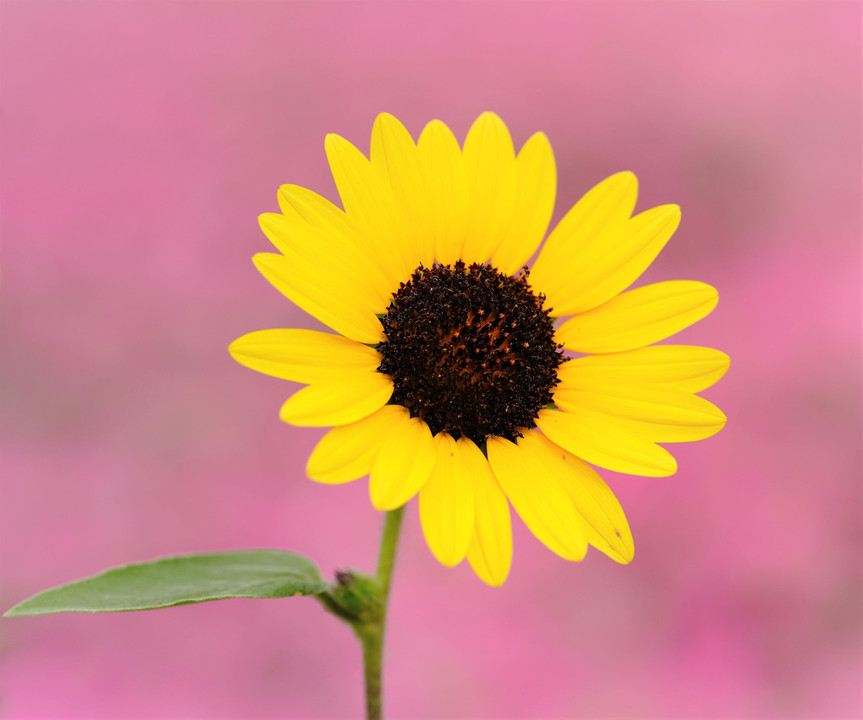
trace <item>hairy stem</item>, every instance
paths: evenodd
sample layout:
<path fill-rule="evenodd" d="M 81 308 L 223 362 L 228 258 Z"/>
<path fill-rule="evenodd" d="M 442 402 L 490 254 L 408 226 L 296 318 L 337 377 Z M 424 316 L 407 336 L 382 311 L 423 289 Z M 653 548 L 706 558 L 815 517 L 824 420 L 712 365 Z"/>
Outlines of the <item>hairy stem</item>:
<path fill-rule="evenodd" d="M 386 513 L 377 569 L 377 578 L 380 588 L 381 609 L 378 621 L 355 628 L 362 643 L 364 664 L 366 703 L 366 720 L 382 720 L 382 667 L 383 651 L 388 599 L 404 507 Z"/>

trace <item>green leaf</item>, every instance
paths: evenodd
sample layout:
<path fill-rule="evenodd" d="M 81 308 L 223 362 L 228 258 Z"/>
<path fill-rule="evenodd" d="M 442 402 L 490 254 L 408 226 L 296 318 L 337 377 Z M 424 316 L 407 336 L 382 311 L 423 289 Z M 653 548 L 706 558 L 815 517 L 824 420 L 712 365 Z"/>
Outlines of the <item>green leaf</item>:
<path fill-rule="evenodd" d="M 22 602 L 6 612 L 6 616 L 39 615 L 66 612 L 113 612 L 154 609 L 229 598 L 277 598 L 318 594 L 327 588 L 316 566 L 304 556 L 282 550 L 241 550 L 237 551 L 167 557 L 146 563 L 132 564 L 111 569 L 94 576 L 44 591 Z"/>

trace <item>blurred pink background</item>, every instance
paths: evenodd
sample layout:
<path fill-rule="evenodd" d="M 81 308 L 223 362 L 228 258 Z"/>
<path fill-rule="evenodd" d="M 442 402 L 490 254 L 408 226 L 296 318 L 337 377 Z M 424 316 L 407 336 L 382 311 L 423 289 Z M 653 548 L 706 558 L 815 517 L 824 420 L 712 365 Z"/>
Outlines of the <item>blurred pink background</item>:
<path fill-rule="evenodd" d="M 493 108 L 507 121 L 518 145 L 540 128 L 550 136 L 560 171 L 557 219 L 593 184 L 619 169 L 633 169 L 641 179 L 640 209 L 671 201 L 683 206 L 684 224 L 642 282 L 682 278 L 705 280 L 721 290 L 718 311 L 677 339 L 720 347 L 734 359 L 727 378 L 707 393 L 731 418 L 725 432 L 703 443 L 674 446 L 681 468 L 672 478 L 650 479 L 604 474 L 625 506 L 636 539 L 636 560 L 622 568 L 595 551 L 580 565 L 553 557 L 516 522 L 514 570 L 502 589 L 484 587 L 466 565 L 451 571 L 437 564 L 423 543 L 414 503 L 410 506 L 394 585 L 386 680 L 392 718 L 849 718 L 861 716 L 861 467 L 860 463 L 861 5 L 857 2 L 382 2 L 53 2 L 4 0 L 0 30 L 3 111 L 2 596 L 3 610 L 36 591 L 118 564 L 177 552 L 279 546 L 308 554 L 328 577 L 336 567 L 373 568 L 381 519 L 367 501 L 366 483 L 326 488 L 305 479 L 304 463 L 321 431 L 290 428 L 277 420 L 278 407 L 294 388 L 236 365 L 225 350 L 235 337 L 255 329 L 315 325 L 256 274 L 249 257 L 268 248 L 255 216 L 275 209 L 278 184 L 299 183 L 337 199 L 322 147 L 325 132 L 336 131 L 366 150 L 375 113 L 396 113 L 414 134 L 436 116 L 462 137 L 479 112 Z M 138 614 L 3 619 L 0 625 L 0 707 L 7 718 L 350 718 L 361 710 L 361 671 L 355 638 L 311 600 L 220 602 Z"/>

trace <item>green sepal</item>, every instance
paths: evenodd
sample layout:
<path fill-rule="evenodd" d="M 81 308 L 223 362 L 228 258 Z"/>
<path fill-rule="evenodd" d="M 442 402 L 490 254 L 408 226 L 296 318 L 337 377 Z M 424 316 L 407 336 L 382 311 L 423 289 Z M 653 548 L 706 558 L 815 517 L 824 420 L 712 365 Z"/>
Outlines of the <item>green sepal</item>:
<path fill-rule="evenodd" d="M 39 615 L 68 612 L 118 612 L 155 609 L 230 598 L 281 598 L 295 596 L 317 595 L 327 588 L 315 564 L 303 555 L 281 550 L 241 550 L 237 551 L 184 555 L 162 558 L 151 562 L 132 564 L 110 569 L 94 576 L 40 592 L 7 611 L 4 616 Z"/>
<path fill-rule="evenodd" d="M 382 616 L 383 608 L 380 586 L 377 579 L 352 570 L 347 571 L 337 571 L 335 575 L 336 581 L 330 588 L 327 594 L 332 601 L 341 611 L 341 615 L 359 623 L 376 622 Z"/>

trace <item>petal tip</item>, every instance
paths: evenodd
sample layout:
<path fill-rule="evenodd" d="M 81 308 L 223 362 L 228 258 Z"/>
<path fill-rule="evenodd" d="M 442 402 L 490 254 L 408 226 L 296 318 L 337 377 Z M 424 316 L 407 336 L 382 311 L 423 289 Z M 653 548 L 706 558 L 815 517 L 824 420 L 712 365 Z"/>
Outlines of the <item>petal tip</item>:
<path fill-rule="evenodd" d="M 244 335 L 230 343 L 227 349 L 230 356 L 236 361 L 241 362 L 239 357 L 245 357 L 242 348 L 244 347 L 246 339 L 249 335 Z"/>
<path fill-rule="evenodd" d="M 310 457 L 305 469 L 307 477 L 308 477 L 315 482 L 326 484 L 324 479 L 325 473 L 321 472 L 319 462 Z"/>
<path fill-rule="evenodd" d="M 483 137 L 503 138 L 511 143 L 509 140 L 509 132 L 506 125 L 499 115 L 492 111 L 485 111 L 478 116 L 469 129 L 466 142 Z"/>
<path fill-rule="evenodd" d="M 677 204 L 671 203 L 658 206 L 649 211 L 644 211 L 655 213 L 662 222 L 673 227 L 667 232 L 669 236 L 675 232 L 680 223 L 682 215 L 681 207 Z"/>
<path fill-rule="evenodd" d="M 252 262 L 259 271 L 263 272 L 263 269 L 271 267 L 274 265 L 274 260 L 281 256 L 275 253 L 260 252 L 252 256 Z"/>
<path fill-rule="evenodd" d="M 667 477 L 675 474 L 678 470 L 678 464 L 676 458 L 669 453 L 667 462 L 658 467 L 658 471 L 662 473 L 657 476 L 659 477 Z"/>
<path fill-rule="evenodd" d="M 259 214 L 257 218 L 259 226 L 265 233 L 271 228 L 279 223 L 279 218 L 283 218 L 280 213 L 267 212 Z"/>
<path fill-rule="evenodd" d="M 450 568 L 455 567 L 461 563 L 464 558 L 464 553 L 461 557 L 457 557 L 454 555 L 447 556 L 436 553 L 432 550 L 433 553 L 438 562 L 446 567 Z"/>
<path fill-rule="evenodd" d="M 629 564 L 633 561 L 635 553 L 634 545 L 629 544 L 626 549 L 626 554 L 621 554 L 619 559 L 617 559 L 618 563 L 626 565 Z"/>
<path fill-rule="evenodd" d="M 375 117 L 374 125 L 377 126 L 385 123 L 386 124 L 398 127 L 398 128 L 405 129 L 404 125 L 394 114 L 387 112 L 381 112 Z"/>
<path fill-rule="evenodd" d="M 324 142 L 325 150 L 327 154 L 349 146 L 353 147 L 349 141 L 337 133 L 326 133 Z"/>
<path fill-rule="evenodd" d="M 486 585 L 497 588 L 502 586 L 505 582 L 508 576 L 508 572 L 501 577 L 483 576 L 478 576 Z"/>
<path fill-rule="evenodd" d="M 277 193 L 277 198 L 280 202 L 280 208 L 282 203 L 286 203 L 290 204 L 290 200 L 292 199 L 293 195 L 293 186 L 289 184 L 283 184 L 278 187 Z"/>
<path fill-rule="evenodd" d="M 295 404 L 291 402 L 293 398 L 290 398 L 284 402 L 280 408 L 279 415 L 280 420 L 288 424 L 297 425 L 302 423 L 297 422 L 298 416 L 295 409 Z"/>
<path fill-rule="evenodd" d="M 616 183 L 626 186 L 632 186 L 637 189 L 638 183 L 638 178 L 634 172 L 627 170 L 625 171 L 621 171 L 610 176 L 607 180 Z"/>
<path fill-rule="evenodd" d="M 475 122 L 484 121 L 503 122 L 499 115 L 495 112 L 490 110 L 486 110 L 481 113 Z"/>
<path fill-rule="evenodd" d="M 403 502 L 399 502 L 395 501 L 390 498 L 380 496 L 372 491 L 370 486 L 370 499 L 373 506 L 376 510 L 383 512 L 388 512 L 396 509 L 406 504 L 407 500 Z"/>
<path fill-rule="evenodd" d="M 312 480 L 317 481 L 318 469 L 317 462 L 313 462 L 313 458 L 311 456 L 307 462 L 305 466 L 305 471 L 307 476 Z"/>

